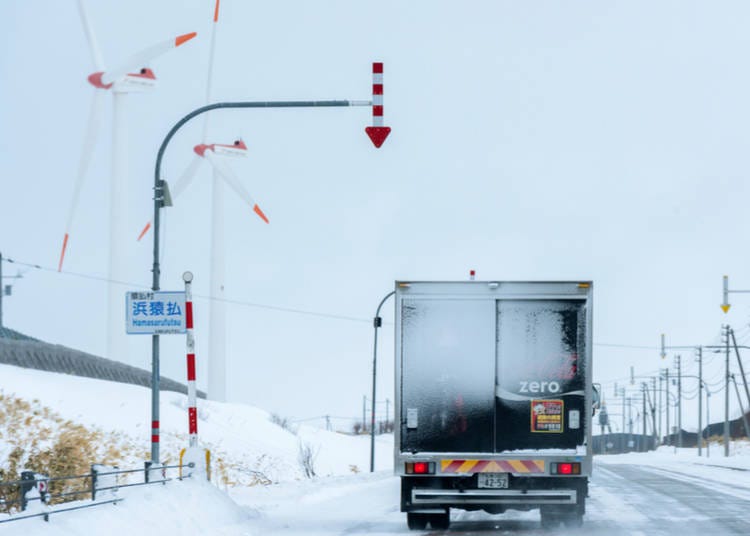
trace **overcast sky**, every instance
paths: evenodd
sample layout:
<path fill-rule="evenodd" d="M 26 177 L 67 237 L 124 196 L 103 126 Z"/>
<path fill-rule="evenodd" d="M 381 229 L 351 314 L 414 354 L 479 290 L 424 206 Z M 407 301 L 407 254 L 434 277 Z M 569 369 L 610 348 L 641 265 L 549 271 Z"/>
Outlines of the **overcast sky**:
<path fill-rule="evenodd" d="M 747 209 L 750 77 L 747 70 L 749 4 L 745 2 L 605 2 L 277 1 L 223 0 L 213 84 L 214 100 L 370 99 L 372 60 L 385 63 L 385 123 L 394 130 L 382 149 L 374 149 L 362 130 L 371 122 L 369 108 L 299 110 L 223 111 L 212 117 L 211 134 L 221 144 L 242 135 L 249 148 L 249 158 L 230 164 L 272 222 L 267 226 L 229 192 L 226 201 L 227 253 L 226 297 L 238 303 L 228 305 L 229 397 L 295 418 L 358 415 L 371 382 L 372 315 L 395 280 L 464 280 L 474 268 L 482 280 L 594 280 L 595 377 L 611 396 L 613 380 L 635 374 L 651 374 L 674 361 L 658 359 L 659 333 L 666 333 L 668 345 L 717 344 L 722 322 L 729 321 L 746 343 L 750 296 L 735 294 L 730 315 L 721 313 L 721 275 L 729 274 L 731 288 L 750 289 Z M 0 161 L 0 249 L 4 256 L 52 269 L 27 271 L 4 302 L 4 324 L 30 335 L 101 355 L 105 352 L 106 283 L 55 271 L 92 91 L 85 79 L 94 69 L 74 0 L 5 0 L 0 19 Z M 193 30 L 198 38 L 152 63 L 160 87 L 129 99 L 133 241 L 150 216 L 155 152 L 169 128 L 185 113 L 203 104 L 214 0 L 89 1 L 90 16 L 108 67 L 154 42 Z M 180 290 L 182 271 L 194 271 L 196 295 L 208 295 L 209 169 L 205 167 L 191 188 L 167 211 L 162 288 Z M 65 270 L 89 276 L 106 276 L 111 104 L 107 99 L 107 114 L 71 235 Z M 163 176 L 173 182 L 188 163 L 201 134 L 198 122 L 182 129 L 166 152 Z M 393 398 L 393 307 L 387 303 L 381 339 L 379 399 Z M 162 372 L 181 381 L 184 376 L 184 337 L 174 336 L 164 342 Z M 131 288 L 150 283 L 151 241 L 132 245 Z M 208 301 L 196 298 L 199 385 L 204 385 Z M 134 339 L 130 348 L 142 366 L 150 364 L 150 338 Z M 720 389 L 723 359 L 714 355 L 706 363 L 706 377 Z M 351 317 L 348 321 L 251 306 L 257 304 Z M 692 375 L 697 369 L 690 352 L 683 352 L 685 369 Z M 722 414 L 724 396 L 714 396 L 713 416 Z M 650 346 L 654 349 L 618 348 L 603 344 Z M 685 380 L 690 394 L 696 381 Z M 4 263 L 4 275 L 16 273 Z"/>

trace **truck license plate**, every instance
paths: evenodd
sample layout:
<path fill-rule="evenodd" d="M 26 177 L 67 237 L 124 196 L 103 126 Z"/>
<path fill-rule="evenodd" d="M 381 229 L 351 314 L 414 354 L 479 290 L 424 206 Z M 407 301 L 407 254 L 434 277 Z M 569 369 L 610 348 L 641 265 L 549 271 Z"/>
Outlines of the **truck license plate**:
<path fill-rule="evenodd" d="M 479 473 L 478 478 L 478 488 L 508 488 L 508 473 Z"/>

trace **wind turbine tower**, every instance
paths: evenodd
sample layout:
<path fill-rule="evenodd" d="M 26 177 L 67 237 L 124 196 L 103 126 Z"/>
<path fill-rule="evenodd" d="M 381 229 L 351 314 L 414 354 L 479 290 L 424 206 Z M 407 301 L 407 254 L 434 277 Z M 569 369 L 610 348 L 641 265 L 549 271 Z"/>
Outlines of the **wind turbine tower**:
<path fill-rule="evenodd" d="M 176 182 L 171 194 L 173 203 L 193 180 L 203 160 L 207 160 L 212 167 L 211 194 L 210 294 L 209 317 L 208 379 L 207 395 L 210 400 L 226 401 L 227 358 L 226 353 L 225 259 L 226 255 L 224 221 L 224 184 L 228 185 L 240 199 L 247 203 L 254 213 L 266 223 L 270 221 L 227 164 L 225 160 L 246 156 L 247 148 L 244 142 L 240 139 L 230 144 L 207 143 L 208 135 L 208 113 L 204 117 L 202 137 L 204 143 L 194 146 L 194 158 Z M 216 29 L 219 17 L 219 0 L 215 1 L 205 102 L 210 104 L 216 34 Z M 142 239 L 151 227 L 150 221 L 140 233 L 138 240 Z"/>
<path fill-rule="evenodd" d="M 81 190 L 99 134 L 105 92 L 110 92 L 113 102 L 112 137 L 112 153 L 109 208 L 110 212 L 109 235 L 107 342 L 106 357 L 135 365 L 128 354 L 128 341 L 125 332 L 124 297 L 126 289 L 121 283 L 131 281 L 132 275 L 129 271 L 129 234 L 128 215 L 131 207 L 128 166 L 129 159 L 127 122 L 131 115 L 127 107 L 129 94 L 148 91 L 156 87 L 155 73 L 147 66 L 152 60 L 192 39 L 197 33 L 183 34 L 156 44 L 130 57 L 117 68 L 109 71 L 105 68 L 101 53 L 83 0 L 78 0 L 78 7 L 96 71 L 88 76 L 89 83 L 94 87 L 94 91 L 88 123 L 74 187 L 73 196 L 68 215 L 58 269 L 62 270 L 74 217 L 78 204 Z"/>

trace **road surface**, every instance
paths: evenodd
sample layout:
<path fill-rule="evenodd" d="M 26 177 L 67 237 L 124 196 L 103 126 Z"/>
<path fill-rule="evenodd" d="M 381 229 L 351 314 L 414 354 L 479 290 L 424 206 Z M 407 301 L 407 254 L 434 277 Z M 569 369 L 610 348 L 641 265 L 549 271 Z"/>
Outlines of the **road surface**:
<path fill-rule="evenodd" d="M 268 535 L 329 535 L 448 534 L 455 535 L 512 534 L 516 535 L 571 534 L 652 536 L 657 535 L 673 536 L 750 534 L 750 471 L 745 479 L 735 477 L 732 484 L 726 482 L 725 472 L 733 470 L 719 467 L 712 470 L 716 478 L 696 477 L 687 472 L 661 468 L 622 464 L 615 465 L 596 463 L 584 524 L 580 529 L 561 528 L 549 530 L 541 529 L 538 510 L 530 512 L 510 511 L 504 514 L 492 516 L 482 512 L 451 511 L 452 524 L 448 531 L 408 531 L 404 515 L 398 508 L 399 480 L 387 474 L 363 475 L 347 478 L 325 479 L 315 483 L 290 484 L 254 490 L 239 499 L 248 506 L 253 516 L 248 528 L 254 533 Z"/>

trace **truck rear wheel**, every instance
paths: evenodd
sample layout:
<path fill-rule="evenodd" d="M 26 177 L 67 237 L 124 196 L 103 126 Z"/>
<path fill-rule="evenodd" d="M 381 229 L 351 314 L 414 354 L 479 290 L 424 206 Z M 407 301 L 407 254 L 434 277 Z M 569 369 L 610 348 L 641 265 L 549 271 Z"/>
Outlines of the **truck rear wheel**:
<path fill-rule="evenodd" d="M 556 513 L 550 512 L 544 509 L 541 509 L 541 524 L 542 528 L 547 529 L 557 528 L 561 520 L 559 515 Z"/>
<path fill-rule="evenodd" d="M 431 525 L 433 529 L 438 530 L 447 530 L 450 525 L 450 516 L 449 511 L 442 514 L 431 514 L 429 520 Z"/>
<path fill-rule="evenodd" d="M 583 524 L 583 514 L 577 513 L 572 513 L 564 516 L 562 520 L 565 526 L 571 528 L 580 528 Z"/>
<path fill-rule="evenodd" d="M 407 525 L 410 530 L 423 530 L 426 528 L 429 514 L 424 514 L 407 512 Z"/>

